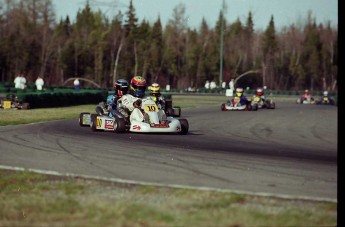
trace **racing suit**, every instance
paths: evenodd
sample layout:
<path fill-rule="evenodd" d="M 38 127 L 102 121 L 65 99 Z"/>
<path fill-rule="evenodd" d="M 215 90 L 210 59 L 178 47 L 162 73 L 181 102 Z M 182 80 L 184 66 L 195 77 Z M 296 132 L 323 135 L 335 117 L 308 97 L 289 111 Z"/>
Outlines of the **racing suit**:
<path fill-rule="evenodd" d="M 133 120 L 140 121 L 144 121 L 148 123 L 149 123 L 149 116 L 143 112 L 142 108 L 141 107 L 142 102 L 146 100 L 146 99 L 150 99 L 152 98 L 148 97 L 142 99 L 135 97 L 130 94 L 127 94 L 123 96 L 118 100 L 118 111 L 122 114 L 127 118 L 128 118 L 128 111 L 129 113 L 129 121 L 132 122 Z M 163 123 L 165 123 L 166 119 L 166 115 L 164 111 L 165 110 L 159 109 L 158 114 L 159 120 Z"/>
<path fill-rule="evenodd" d="M 142 99 L 135 97 L 130 94 L 126 94 L 119 98 L 117 102 L 117 108 L 120 113 L 126 118 L 130 117 L 129 118 L 130 122 L 133 120 L 142 121 L 144 121 L 144 116 L 141 110 L 140 109 Z"/>

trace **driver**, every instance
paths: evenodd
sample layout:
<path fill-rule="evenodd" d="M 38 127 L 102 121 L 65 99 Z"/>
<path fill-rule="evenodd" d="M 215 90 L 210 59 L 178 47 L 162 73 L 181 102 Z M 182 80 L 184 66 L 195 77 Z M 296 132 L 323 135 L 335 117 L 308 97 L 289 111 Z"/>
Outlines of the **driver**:
<path fill-rule="evenodd" d="M 131 79 L 129 89 L 129 94 L 124 94 L 121 98 L 117 100 L 118 110 L 123 116 L 131 121 L 134 120 L 140 121 L 144 121 L 144 116 L 142 112 L 141 113 L 141 108 L 142 98 L 144 98 L 146 89 L 146 81 L 143 77 L 139 76 L 135 76 Z"/>
<path fill-rule="evenodd" d="M 302 99 L 305 100 L 311 101 L 309 100 L 311 100 L 311 94 L 310 94 L 308 89 L 307 88 L 302 96 Z"/>
<path fill-rule="evenodd" d="M 262 88 L 257 88 L 256 91 L 256 95 L 260 97 L 263 102 L 265 101 L 265 99 L 264 92 Z"/>
<path fill-rule="evenodd" d="M 236 87 L 235 94 L 235 98 L 233 100 L 237 98 L 241 99 L 240 100 L 239 102 L 241 106 L 244 105 L 246 105 L 248 101 L 248 100 L 244 94 L 244 89 L 240 87 L 238 87 L 237 89 Z"/>
<path fill-rule="evenodd" d="M 109 116 L 111 117 L 115 114 L 112 113 L 112 111 L 117 109 L 117 100 L 124 95 L 127 94 L 129 85 L 126 79 L 120 79 L 116 81 L 114 85 L 114 94 L 107 96 L 106 103 L 102 102 L 96 107 L 96 111 L 99 115 L 103 115 L 105 110 L 106 111 L 107 111 Z"/>
<path fill-rule="evenodd" d="M 153 83 L 150 87 L 150 98 L 154 101 L 155 101 L 159 108 L 159 109 L 163 109 L 164 111 L 165 107 L 165 100 L 163 96 L 161 95 L 160 91 L 160 87 L 158 83 Z"/>

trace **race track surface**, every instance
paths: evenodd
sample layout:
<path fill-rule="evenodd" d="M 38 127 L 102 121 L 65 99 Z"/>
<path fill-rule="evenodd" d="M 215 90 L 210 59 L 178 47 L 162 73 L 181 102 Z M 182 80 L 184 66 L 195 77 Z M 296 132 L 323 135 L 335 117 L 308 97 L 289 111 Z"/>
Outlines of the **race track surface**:
<path fill-rule="evenodd" d="M 78 119 L 57 121 L 34 124 L 0 127 L 0 165 L 55 171 L 65 174 L 69 173 L 144 182 L 173 185 L 182 185 L 212 188 L 297 197 L 310 197 L 318 199 L 337 200 L 337 174 L 338 112 L 336 106 L 307 105 L 283 102 L 277 102 L 274 110 L 262 109 L 255 111 L 220 111 L 220 105 L 206 106 L 190 109 L 182 109 L 182 118 L 189 120 L 189 133 L 185 135 L 136 134 L 132 133 L 119 134 L 108 132 L 92 132 L 90 128 L 79 126 Z"/>

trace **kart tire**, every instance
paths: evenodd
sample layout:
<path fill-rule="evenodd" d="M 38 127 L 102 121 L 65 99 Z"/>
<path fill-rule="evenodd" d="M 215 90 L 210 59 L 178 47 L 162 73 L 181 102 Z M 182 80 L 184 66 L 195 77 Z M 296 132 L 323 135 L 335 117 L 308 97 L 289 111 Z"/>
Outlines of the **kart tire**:
<path fill-rule="evenodd" d="M 275 103 L 273 101 L 270 105 L 270 109 L 275 109 Z"/>
<path fill-rule="evenodd" d="M 82 127 L 88 127 L 86 126 L 90 127 L 90 125 L 87 125 L 83 124 L 82 120 L 84 115 L 87 115 L 85 114 L 89 115 L 91 113 L 87 112 L 82 112 L 81 114 L 80 112 L 79 119 L 79 125 Z"/>
<path fill-rule="evenodd" d="M 30 107 L 29 103 L 23 103 L 21 107 L 21 109 L 30 109 Z"/>
<path fill-rule="evenodd" d="M 221 104 L 221 111 L 225 111 L 226 107 L 225 109 L 225 104 L 223 104 L 225 103 Z"/>
<path fill-rule="evenodd" d="M 126 130 L 126 120 L 123 118 L 115 118 L 116 129 L 115 130 L 116 133 L 124 133 Z"/>
<path fill-rule="evenodd" d="M 253 108 L 251 110 L 253 111 L 257 111 L 258 109 L 258 105 L 254 104 L 256 105 L 254 105 L 250 108 Z"/>
<path fill-rule="evenodd" d="M 174 116 L 174 110 L 170 107 L 169 106 L 166 110 L 166 115 L 169 116 Z"/>
<path fill-rule="evenodd" d="M 97 129 L 96 128 L 97 121 L 97 117 L 98 115 L 96 114 L 91 114 L 91 119 L 90 126 L 91 130 L 95 132 L 98 131 L 102 131 Z"/>
<path fill-rule="evenodd" d="M 189 124 L 187 120 L 185 119 L 179 119 L 181 127 L 180 135 L 181 134 L 182 135 L 186 135 L 188 132 L 189 128 Z"/>
<path fill-rule="evenodd" d="M 180 117 L 181 115 L 181 107 L 177 106 L 174 106 L 174 115 L 172 116 L 176 117 Z M 176 113 L 177 110 L 178 113 Z"/>

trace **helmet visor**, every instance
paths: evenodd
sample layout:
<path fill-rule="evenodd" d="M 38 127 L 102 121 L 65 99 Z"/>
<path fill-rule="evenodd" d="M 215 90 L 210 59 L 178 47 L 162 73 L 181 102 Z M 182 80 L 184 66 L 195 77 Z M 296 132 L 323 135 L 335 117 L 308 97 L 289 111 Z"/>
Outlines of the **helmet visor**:
<path fill-rule="evenodd" d="M 133 89 L 137 90 L 141 90 L 145 91 L 146 89 L 146 85 L 138 85 L 132 84 Z"/>

